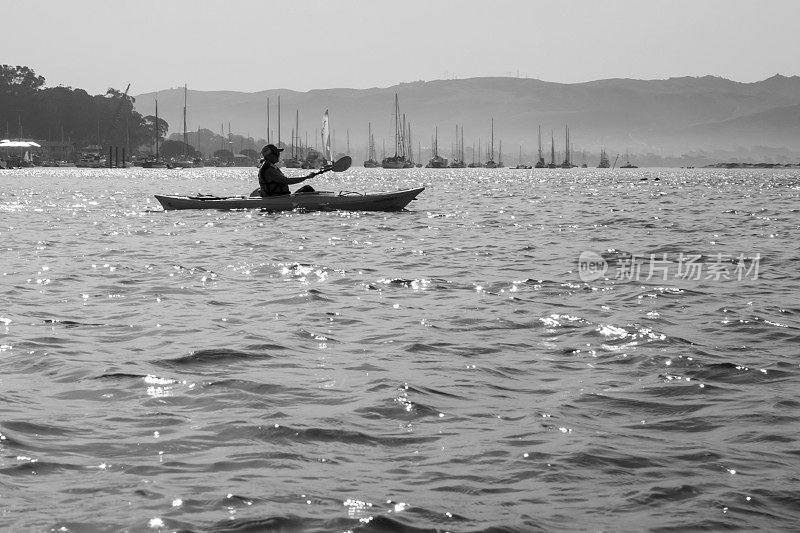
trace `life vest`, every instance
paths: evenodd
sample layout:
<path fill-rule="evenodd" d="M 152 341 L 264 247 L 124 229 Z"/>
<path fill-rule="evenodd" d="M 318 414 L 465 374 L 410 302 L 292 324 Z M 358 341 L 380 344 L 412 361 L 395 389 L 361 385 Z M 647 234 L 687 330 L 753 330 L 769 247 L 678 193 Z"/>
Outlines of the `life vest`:
<path fill-rule="evenodd" d="M 265 163 L 259 171 L 259 178 L 261 189 L 261 193 L 262 197 L 278 196 L 290 194 L 291 192 L 287 184 L 270 181 L 260 175 L 263 171 L 265 173 L 270 169 L 269 164 Z M 276 171 L 280 172 L 279 170 L 275 169 Z"/>
<path fill-rule="evenodd" d="M 265 183 L 266 187 L 266 191 L 262 189 L 262 196 L 277 196 L 290 194 L 290 190 L 288 185 L 270 181 Z"/>

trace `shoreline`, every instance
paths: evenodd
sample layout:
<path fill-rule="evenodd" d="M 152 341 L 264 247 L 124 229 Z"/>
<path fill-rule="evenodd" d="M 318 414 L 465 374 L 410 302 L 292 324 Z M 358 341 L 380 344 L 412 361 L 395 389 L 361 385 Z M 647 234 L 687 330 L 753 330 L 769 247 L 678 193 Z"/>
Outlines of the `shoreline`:
<path fill-rule="evenodd" d="M 793 169 L 800 168 L 800 163 L 788 163 L 784 164 L 776 163 L 746 163 L 725 162 L 707 165 L 703 168 L 770 168 Z"/>

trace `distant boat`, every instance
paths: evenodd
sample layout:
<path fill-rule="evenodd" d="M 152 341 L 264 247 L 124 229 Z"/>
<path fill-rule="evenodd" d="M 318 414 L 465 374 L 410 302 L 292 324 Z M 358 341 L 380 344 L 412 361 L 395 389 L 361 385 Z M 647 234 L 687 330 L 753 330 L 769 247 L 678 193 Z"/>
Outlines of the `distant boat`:
<path fill-rule="evenodd" d="M 606 153 L 605 149 L 601 149 L 600 157 L 600 161 L 597 168 L 610 168 L 610 162 Z"/>
<path fill-rule="evenodd" d="M 484 167 L 484 163 L 482 163 L 479 159 L 476 163 L 475 158 L 476 151 L 475 153 L 474 143 L 473 146 L 473 161 L 467 166 L 470 168 L 482 168 Z M 480 157 L 481 149 L 481 143 L 479 138 L 478 144 L 478 148 L 477 152 L 479 158 Z"/>
<path fill-rule="evenodd" d="M 447 168 L 448 164 L 448 160 L 438 154 L 438 128 L 437 126 L 435 137 L 433 144 L 433 157 L 431 158 L 425 168 Z"/>
<path fill-rule="evenodd" d="M 639 167 L 637 166 L 632 164 L 630 161 L 629 155 L 627 149 L 626 151 L 626 164 L 621 166 L 620 168 L 630 169 L 634 169 Z"/>
<path fill-rule="evenodd" d="M 450 168 L 464 168 L 467 166 L 464 159 L 463 134 L 463 127 L 462 125 L 460 137 L 459 136 L 459 128 L 457 124 L 456 129 L 456 139 L 455 152 L 453 156 L 453 159 L 450 164 Z"/>
<path fill-rule="evenodd" d="M 303 164 L 299 157 L 299 115 L 299 110 L 296 110 L 296 122 L 295 129 L 292 130 L 291 151 L 291 155 L 289 158 L 283 159 L 283 166 L 287 168 L 301 168 Z"/>
<path fill-rule="evenodd" d="M 160 128 L 158 116 L 158 109 L 157 98 L 155 101 L 155 156 L 151 156 L 142 163 L 142 168 L 159 169 L 169 168 L 168 166 L 164 161 L 160 159 L 159 153 L 160 137 Z"/>
<path fill-rule="evenodd" d="M 523 164 L 522 161 L 522 148 L 520 144 L 519 151 L 518 165 L 514 168 L 519 169 L 530 169 L 532 168 L 530 164 Z"/>
<path fill-rule="evenodd" d="M 330 121 L 328 108 L 326 109 L 323 115 L 322 125 L 320 135 L 321 133 L 321 144 L 323 152 L 324 164 L 332 164 L 333 160 L 333 153 L 331 137 Z"/>
<path fill-rule="evenodd" d="M 546 168 L 547 166 L 544 159 L 543 155 L 541 137 L 541 125 L 539 125 L 538 130 L 538 159 L 535 164 L 535 168 Z"/>
<path fill-rule="evenodd" d="M 405 163 L 404 168 L 422 167 L 421 160 L 421 151 L 419 154 L 420 162 L 415 164 L 413 160 L 413 151 L 411 139 L 411 126 L 410 121 L 407 125 L 405 114 L 403 116 L 402 124 L 404 135 L 404 143 L 403 143 L 406 148 L 407 159 Z"/>
<path fill-rule="evenodd" d="M 388 169 L 398 169 L 407 168 L 407 164 L 405 148 L 405 133 L 401 127 L 400 121 L 399 102 L 397 94 L 395 96 L 395 110 L 394 114 L 395 118 L 395 151 L 394 156 L 386 157 L 382 160 L 382 167 Z"/>
<path fill-rule="evenodd" d="M 499 142 L 498 159 L 496 168 L 502 168 L 504 167 L 504 163 L 502 157 L 502 140 Z"/>
<path fill-rule="evenodd" d="M 187 86 L 185 83 L 184 92 L 183 123 L 183 134 L 184 152 L 182 158 L 173 162 L 173 166 L 177 168 L 191 168 L 195 166 L 195 161 L 189 158 L 188 153 L 188 144 L 187 121 L 187 95 L 188 91 Z"/>
<path fill-rule="evenodd" d="M 562 164 L 561 163 L 561 168 L 567 169 L 571 169 L 573 166 L 571 162 L 570 153 L 569 127 L 567 125 L 565 128 L 565 158 Z"/>
<path fill-rule="evenodd" d="M 101 155 L 102 147 L 99 145 L 89 145 L 81 150 L 81 154 L 78 161 L 74 166 L 85 168 L 103 168 L 107 166 L 107 159 Z"/>
<path fill-rule="evenodd" d="M 498 166 L 497 162 L 494 161 L 494 138 L 493 117 L 491 123 L 491 140 L 490 149 L 488 154 L 488 158 L 484 166 L 486 168 L 497 168 Z"/>
<path fill-rule="evenodd" d="M 373 136 L 371 132 L 371 123 L 368 123 L 368 159 L 364 163 L 364 168 L 376 168 L 381 166 L 379 162 L 376 159 L 375 151 L 374 140 Z"/>
<path fill-rule="evenodd" d="M 555 162 L 554 136 L 552 130 L 551 129 L 551 156 L 550 163 L 546 166 L 550 169 L 554 169 L 558 167 Z"/>

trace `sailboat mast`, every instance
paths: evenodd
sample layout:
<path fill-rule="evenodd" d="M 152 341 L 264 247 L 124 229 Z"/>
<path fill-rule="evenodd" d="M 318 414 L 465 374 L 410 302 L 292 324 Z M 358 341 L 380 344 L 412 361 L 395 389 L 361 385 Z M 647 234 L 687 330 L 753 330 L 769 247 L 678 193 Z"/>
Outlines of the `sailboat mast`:
<path fill-rule="evenodd" d="M 541 125 L 539 125 L 538 130 L 538 155 L 539 161 L 543 161 L 542 143 L 541 140 Z"/>
<path fill-rule="evenodd" d="M 155 141 L 156 147 L 156 159 L 158 162 L 159 156 L 159 145 L 160 129 L 158 117 L 158 103 L 156 97 L 155 102 L 155 125 L 156 143 Z"/>
<path fill-rule="evenodd" d="M 300 143 L 299 128 L 299 109 L 296 109 L 296 125 L 294 133 L 297 137 L 297 145 L 301 144 Z M 292 158 L 296 157 L 295 148 L 295 140 L 293 136 L 292 143 Z M 297 151 L 299 152 L 299 147 Z"/>
<path fill-rule="evenodd" d="M 401 152 L 401 134 L 400 125 L 399 106 L 399 102 L 397 93 L 396 92 L 395 111 L 395 158 L 399 156 Z"/>
<path fill-rule="evenodd" d="M 403 147 L 403 154 L 409 161 L 413 162 L 413 145 L 411 139 L 411 124 L 409 121 L 407 124 L 405 113 L 403 116 L 404 131 Z"/>
<path fill-rule="evenodd" d="M 491 149 L 490 151 L 491 155 L 490 159 L 494 162 L 494 136 L 493 121 L 493 117 L 491 120 Z"/>
<path fill-rule="evenodd" d="M 405 114 L 403 114 L 402 122 L 401 139 L 401 156 L 405 159 L 407 155 L 407 146 L 410 150 L 410 145 L 407 145 L 407 131 L 406 118 Z"/>
<path fill-rule="evenodd" d="M 457 160 L 461 160 L 460 156 L 459 127 L 457 124 L 455 127 L 456 138 L 455 136 L 455 142 L 454 159 Z"/>
<path fill-rule="evenodd" d="M 184 96 L 183 119 L 183 130 L 184 152 L 184 158 L 186 158 L 187 154 L 188 139 L 187 128 L 187 95 L 188 93 L 187 84 L 185 84 Z"/>

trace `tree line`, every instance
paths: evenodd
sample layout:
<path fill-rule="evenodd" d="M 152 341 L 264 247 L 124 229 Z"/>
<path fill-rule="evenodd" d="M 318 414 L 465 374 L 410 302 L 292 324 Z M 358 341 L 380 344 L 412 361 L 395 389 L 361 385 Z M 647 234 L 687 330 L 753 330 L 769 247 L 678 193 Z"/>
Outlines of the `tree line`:
<path fill-rule="evenodd" d="M 0 65 L 0 135 L 8 137 L 55 141 L 68 141 L 78 146 L 94 144 L 104 146 L 136 146 L 154 143 L 156 134 L 155 117 L 144 117 L 133 109 L 134 99 L 119 89 L 109 88 L 104 95 L 89 95 L 85 90 L 62 86 L 44 88 L 45 79 L 26 66 Z M 167 123 L 159 119 L 161 138 L 167 130 Z"/>
<path fill-rule="evenodd" d="M 186 154 L 191 157 L 200 157 L 199 152 L 191 146 L 175 140 L 164 141 L 170 125 L 164 120 L 151 115 L 143 116 L 134 109 L 135 99 L 120 89 L 110 88 L 103 95 L 91 95 L 82 89 L 65 86 L 45 87 L 45 78 L 35 73 L 33 69 L 23 66 L 0 65 L 0 138 L 16 138 L 67 142 L 78 148 L 90 145 L 99 145 L 105 149 L 109 147 L 127 147 L 129 154 L 136 153 L 142 145 L 150 152 L 158 141 L 163 157 Z M 221 144 L 221 137 L 208 130 L 201 130 L 209 139 L 207 144 L 209 148 Z M 232 159 L 232 151 L 225 151 L 222 159 Z"/>

